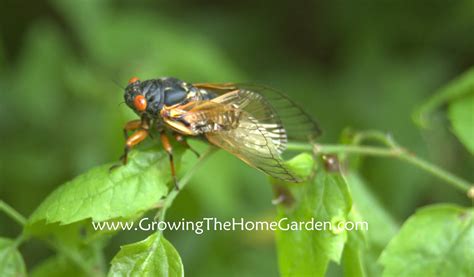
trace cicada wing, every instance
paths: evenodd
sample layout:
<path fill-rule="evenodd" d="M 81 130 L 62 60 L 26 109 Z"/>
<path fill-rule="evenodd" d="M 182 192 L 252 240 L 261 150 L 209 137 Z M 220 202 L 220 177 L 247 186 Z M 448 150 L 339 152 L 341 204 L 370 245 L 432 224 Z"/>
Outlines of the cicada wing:
<path fill-rule="evenodd" d="M 289 139 L 297 141 L 307 142 L 321 135 L 321 130 L 315 119 L 310 115 L 299 105 L 292 100 L 285 94 L 269 87 L 246 84 L 240 85 L 241 89 L 246 90 L 253 91 L 263 96 L 273 107 L 277 112 L 287 133 Z"/>
<path fill-rule="evenodd" d="M 249 92 L 260 95 L 272 106 L 272 108 L 276 113 L 282 126 L 286 130 L 287 138 L 290 140 L 305 142 L 313 139 L 317 137 L 322 133 L 317 122 L 297 104 L 290 99 L 287 95 L 281 92 L 265 86 L 240 83 L 225 83 L 219 84 L 205 83 L 203 84 L 193 84 L 198 88 L 208 91 L 217 95 L 223 95 L 231 91 L 238 90 L 242 92 Z"/>
<path fill-rule="evenodd" d="M 213 102 L 222 104 L 244 112 L 242 116 L 245 119 L 251 120 L 254 124 L 258 124 L 261 129 L 265 131 L 265 136 L 271 140 L 280 155 L 285 150 L 288 139 L 287 138 L 287 133 L 277 112 L 267 100 L 259 94 L 245 90 L 234 90 L 220 96 L 211 100 Z"/>
<path fill-rule="evenodd" d="M 291 182 L 302 182 L 301 178 L 294 174 L 285 164 L 280 155 L 286 144 L 286 133 L 272 106 L 267 103 L 260 95 L 251 92 L 236 90 L 219 96 L 211 100 L 198 101 L 177 108 L 187 110 L 179 119 L 185 121 L 195 130 L 199 129 L 210 143 L 229 152 L 248 164 L 276 178 Z"/>
<path fill-rule="evenodd" d="M 238 126 L 234 128 L 217 132 L 209 132 L 205 134 L 206 138 L 213 144 L 231 153 L 249 165 L 260 170 L 273 177 L 291 182 L 302 182 L 301 178 L 295 175 L 284 163 L 280 155 L 278 147 L 275 143 L 271 133 L 268 132 L 266 126 L 263 125 L 244 111 L 240 115 Z"/>

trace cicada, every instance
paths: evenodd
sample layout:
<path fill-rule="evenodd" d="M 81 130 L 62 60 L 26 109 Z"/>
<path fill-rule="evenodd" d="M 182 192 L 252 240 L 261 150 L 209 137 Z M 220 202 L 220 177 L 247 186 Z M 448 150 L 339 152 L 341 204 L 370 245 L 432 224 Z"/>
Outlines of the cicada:
<path fill-rule="evenodd" d="M 124 95 L 125 102 L 141 119 L 128 122 L 124 128 L 126 142 L 122 161 L 126 165 L 128 151 L 148 137 L 152 128 L 156 128 L 159 132 L 164 150 L 168 153 L 171 169 L 171 174 L 177 187 L 176 174 L 173 159 L 173 150 L 168 135 L 173 134 L 178 141 L 189 147 L 186 142 L 186 137 L 197 137 L 205 139 L 209 143 L 230 153 L 249 165 L 275 178 L 290 182 L 299 182 L 303 180 L 286 166 L 282 156 L 289 140 L 302 141 L 307 141 L 314 138 L 320 134 L 320 130 L 316 121 L 285 95 L 267 87 L 255 85 L 232 83 L 188 83 L 175 78 L 168 77 L 141 81 L 135 77 L 130 79 Z M 128 136 L 129 131 L 135 132 Z"/>

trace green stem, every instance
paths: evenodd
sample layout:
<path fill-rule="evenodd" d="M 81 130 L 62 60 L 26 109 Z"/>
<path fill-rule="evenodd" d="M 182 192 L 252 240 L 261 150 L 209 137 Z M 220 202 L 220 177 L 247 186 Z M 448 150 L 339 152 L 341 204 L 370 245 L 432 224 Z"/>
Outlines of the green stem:
<path fill-rule="evenodd" d="M 415 155 L 408 153 L 398 156 L 398 158 L 414 165 L 422 169 L 443 180 L 464 192 L 468 193 L 472 186 L 470 183 L 441 168 L 422 159 L 415 156 Z"/>
<path fill-rule="evenodd" d="M 162 222 L 165 218 L 166 212 L 171 205 L 174 200 L 179 193 L 186 185 L 190 180 L 195 173 L 204 163 L 204 161 L 216 151 L 215 147 L 210 146 L 199 158 L 192 168 L 186 172 L 186 173 L 178 182 L 178 186 L 180 190 L 173 189 L 167 196 L 164 201 L 161 208 L 156 215 L 154 219 L 158 219 Z"/>
<path fill-rule="evenodd" d="M 395 142 L 389 140 L 386 144 L 391 146 L 390 148 L 369 146 L 349 145 L 330 145 L 316 144 L 314 145 L 298 143 L 294 143 L 288 144 L 288 150 L 305 151 L 311 151 L 317 154 L 321 154 L 344 153 L 344 154 L 351 153 L 375 156 L 390 157 L 396 158 L 409 163 L 447 182 L 447 183 L 468 194 L 469 198 L 473 198 L 472 194 L 473 186 L 467 181 L 454 175 L 451 173 L 437 166 L 417 157 L 413 154 L 398 146 Z"/>
<path fill-rule="evenodd" d="M 366 146 L 345 145 L 321 144 L 313 144 L 315 145 L 300 143 L 290 143 L 286 146 L 288 150 L 297 151 L 313 151 L 317 154 L 345 153 L 350 153 L 363 154 L 377 156 L 395 156 L 395 150 L 380 147 Z"/>
<path fill-rule="evenodd" d="M 379 142 L 391 148 L 399 147 L 398 146 L 398 144 L 394 141 L 392 136 L 389 134 L 383 133 L 379 131 L 375 130 L 368 130 L 366 131 L 358 132 L 354 137 L 351 144 L 356 145 L 360 145 L 362 142 L 370 140 Z"/>
<path fill-rule="evenodd" d="M 379 147 L 368 146 L 346 145 L 329 145 L 331 144 L 325 145 L 316 144 L 312 147 L 309 148 L 317 154 L 343 153 L 352 153 L 369 155 L 376 156 L 395 157 L 399 152 L 394 149 Z"/>
<path fill-rule="evenodd" d="M 6 203 L 4 201 L 0 200 L 0 211 L 2 211 L 12 219 L 18 223 L 22 226 L 24 226 L 26 223 L 27 219 L 23 216 L 17 211 Z"/>
<path fill-rule="evenodd" d="M 17 248 L 24 242 L 29 238 L 25 233 L 26 232 L 22 232 L 15 240 L 13 245 L 14 245 L 15 248 Z"/>
<path fill-rule="evenodd" d="M 61 254 L 68 259 L 78 267 L 88 276 L 95 276 L 99 277 L 103 275 L 103 273 L 99 272 L 96 271 L 89 267 L 87 262 L 81 255 L 78 251 L 74 251 L 65 246 L 50 239 L 46 239 L 45 241 L 52 249 Z"/>

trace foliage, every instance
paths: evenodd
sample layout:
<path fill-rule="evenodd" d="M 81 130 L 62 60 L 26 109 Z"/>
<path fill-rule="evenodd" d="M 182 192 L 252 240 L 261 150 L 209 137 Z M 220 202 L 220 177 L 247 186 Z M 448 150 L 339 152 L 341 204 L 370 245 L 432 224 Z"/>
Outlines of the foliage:
<path fill-rule="evenodd" d="M 297 7 L 292 2 L 261 5 L 244 1 L 195 3 L 138 1 L 132 5 L 123 1 L 52 1 L 33 1 L 10 12 L 8 3 L 1 13 L 0 60 L 0 122 L 2 128 L 0 202 L 0 276 L 82 276 L 163 275 L 222 276 L 226 275 L 263 276 L 280 274 L 284 276 L 409 276 L 413 275 L 472 276 L 474 255 L 472 199 L 466 198 L 466 191 L 473 197 L 472 176 L 474 145 L 474 69 L 467 68 L 474 60 L 473 1 L 435 1 L 428 6 L 417 2 L 370 4 L 348 3 L 342 8 L 338 3 L 310 1 Z M 288 162 L 290 167 L 309 178 L 302 184 L 283 183 L 266 178 L 221 150 L 190 176 L 190 184 L 178 193 L 171 188 L 168 159 L 154 138 L 146 145 L 131 152 L 129 165 L 108 171 L 124 147 L 120 132 L 124 122 L 135 117 L 122 102 L 122 87 L 132 74 L 144 79 L 160 76 L 175 76 L 190 82 L 249 81 L 271 85 L 284 91 L 320 120 L 325 136 L 318 140 L 316 146 L 331 151 L 319 154 L 310 144 L 305 145 L 304 152 Z M 369 231 L 312 231 L 240 232 L 210 232 L 200 235 L 189 232 L 98 231 L 93 229 L 92 222 L 136 223 L 145 216 L 178 221 L 183 218 L 194 221 L 210 216 L 219 218 L 242 217 L 258 220 L 311 219 L 331 222 L 368 221 Z M 180 180 L 200 161 L 176 144 L 175 152 Z M 355 132 L 338 145 L 329 145 L 323 142 L 335 142 L 345 126 L 385 130 L 372 137 L 366 132 Z M 337 154 L 341 170 L 328 169 L 323 158 L 328 154 Z M 430 162 L 404 164 L 399 152 L 414 158 L 429 157 Z M 272 188 L 276 199 L 283 194 L 289 198 L 275 206 L 271 206 Z M 205 146 L 199 140 L 190 143 L 202 153 Z M 385 134 L 387 130 L 404 146 L 392 145 L 392 137 Z M 414 111 L 413 118 L 423 129 L 416 128 L 407 116 Z M 395 162 L 367 157 L 380 156 L 402 160 Z M 454 178 L 442 178 L 434 171 Z M 467 181 L 455 176 L 470 177 Z"/>
<path fill-rule="evenodd" d="M 472 276 L 474 272 L 472 265 L 474 244 L 474 210 L 446 204 L 439 204 L 421 209 L 407 220 L 400 231 L 392 240 L 382 254 L 381 261 L 385 268 L 384 275 L 389 276 Z"/>
<path fill-rule="evenodd" d="M 294 205 L 284 202 L 278 207 L 277 221 L 284 219 L 289 222 L 309 222 L 313 219 L 314 221 L 329 222 L 335 223 L 348 220 L 348 215 L 351 208 L 351 199 L 347 185 L 340 173 L 326 173 L 321 167 L 315 177 L 302 184 L 292 184 L 286 194 L 294 200 Z M 285 276 L 295 276 L 324 275 L 330 261 L 340 262 L 347 236 L 347 231 L 329 230 L 318 231 L 312 230 L 292 230 L 288 223 L 285 227 L 290 230 L 276 230 L 276 241 L 279 255 L 280 273 Z M 290 162 L 295 167 L 305 167 L 311 171 L 313 164 L 310 155 L 300 155 Z"/>
<path fill-rule="evenodd" d="M 474 140 L 473 131 L 472 127 L 474 122 L 474 117 L 473 113 L 474 109 L 474 80 L 472 83 L 472 91 L 470 95 L 463 98 L 455 101 L 450 105 L 449 112 L 449 116 L 452 123 L 453 131 L 459 139 L 472 154 L 474 154 Z"/>
<path fill-rule="evenodd" d="M 103 221 L 118 218 L 132 218 L 138 214 L 154 207 L 168 192 L 167 184 L 171 179 L 168 168 L 169 164 L 167 154 L 152 148 L 150 151 L 134 152 L 130 153 L 130 163 L 111 170 L 112 164 L 108 164 L 95 168 L 65 184 L 49 196 L 30 217 L 29 224 L 44 220 L 46 224 L 54 223 L 67 224 L 90 218 L 94 221 Z"/>
<path fill-rule="evenodd" d="M 421 124 L 426 126 L 428 124 L 426 118 L 438 107 L 444 104 L 449 104 L 449 116 L 452 126 L 453 132 L 471 153 L 474 153 L 474 140 L 473 131 L 474 117 L 473 113 L 474 109 L 474 69 L 471 69 L 456 80 L 452 82 L 435 94 L 432 98 L 419 108 L 415 114 L 415 119 Z"/>
<path fill-rule="evenodd" d="M 180 257 L 175 248 L 159 233 L 155 233 L 144 240 L 133 244 L 123 246 L 121 250 L 112 261 L 109 276 L 129 276 L 133 275 L 140 276 L 184 276 L 183 265 Z"/>
<path fill-rule="evenodd" d="M 10 239 L 0 238 L 0 272 L 2 276 L 26 276 L 26 270 L 25 265 L 20 253 L 16 248 L 14 241 L 8 240 Z"/>

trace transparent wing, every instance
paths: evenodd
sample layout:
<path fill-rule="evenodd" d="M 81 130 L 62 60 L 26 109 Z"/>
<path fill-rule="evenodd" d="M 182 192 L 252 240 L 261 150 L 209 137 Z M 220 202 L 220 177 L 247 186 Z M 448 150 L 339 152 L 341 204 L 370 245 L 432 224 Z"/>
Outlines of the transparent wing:
<path fill-rule="evenodd" d="M 274 111 L 273 107 L 267 103 L 265 99 L 259 95 L 249 91 L 234 90 L 210 100 L 195 102 L 191 105 L 184 106 L 187 112 L 181 118 L 196 130 L 200 130 L 209 142 L 231 153 L 251 166 L 260 170 L 276 178 L 291 182 L 302 182 L 301 178 L 294 174 L 285 164 L 280 155 L 286 143 L 286 133 Z"/>
<path fill-rule="evenodd" d="M 196 87 L 217 95 L 222 95 L 230 91 L 237 90 L 244 92 L 246 91 L 261 95 L 272 107 L 272 108 L 276 113 L 283 127 L 286 131 L 287 137 L 289 140 L 300 141 L 304 142 L 316 138 L 322 133 L 317 122 L 297 104 L 290 99 L 287 95 L 271 88 L 259 85 L 234 83 L 224 83 L 220 84 L 205 83 L 201 84 L 192 84 Z"/>
<path fill-rule="evenodd" d="M 231 91 L 211 100 L 211 102 L 220 104 L 231 107 L 245 113 L 241 116 L 248 121 L 250 120 L 254 125 L 258 125 L 261 129 L 265 131 L 265 137 L 271 139 L 271 141 L 280 155 L 285 150 L 287 142 L 287 133 L 277 112 L 267 100 L 259 94 L 246 90 L 239 90 Z"/>
<path fill-rule="evenodd" d="M 245 115 L 241 119 L 238 127 L 233 129 L 217 132 L 210 132 L 205 134 L 206 138 L 213 144 L 229 152 L 242 160 L 251 166 L 258 169 L 275 178 L 291 182 L 301 182 L 302 180 L 287 168 L 278 151 L 276 146 L 263 126 L 259 125 L 256 121 L 249 116 Z"/>

